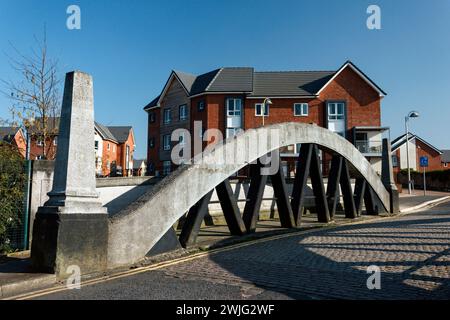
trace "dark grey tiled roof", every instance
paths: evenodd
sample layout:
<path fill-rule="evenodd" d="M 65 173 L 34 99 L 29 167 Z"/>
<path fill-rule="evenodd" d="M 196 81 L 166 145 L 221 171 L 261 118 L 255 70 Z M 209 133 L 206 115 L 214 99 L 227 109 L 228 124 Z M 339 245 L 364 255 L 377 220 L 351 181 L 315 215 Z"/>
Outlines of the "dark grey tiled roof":
<path fill-rule="evenodd" d="M 221 68 L 215 77 L 205 89 L 206 92 L 251 92 L 253 89 L 253 75 L 254 71 L 253 68 Z"/>
<path fill-rule="evenodd" d="M 350 61 L 348 61 L 336 71 L 286 71 L 264 72 L 255 72 L 253 68 L 249 67 L 229 67 L 217 69 L 198 76 L 177 71 L 173 71 L 181 81 L 188 92 L 189 96 L 193 96 L 198 94 L 212 92 L 231 92 L 248 93 L 250 97 L 275 97 L 298 96 L 314 96 L 323 88 L 332 77 L 349 65 L 360 74 L 382 94 L 386 94 L 379 87 Z M 144 108 L 145 110 L 156 106 L 161 96 L 158 96 Z"/>
<path fill-rule="evenodd" d="M 159 95 L 148 104 L 144 107 L 144 110 L 147 110 L 148 109 L 156 106 L 159 100 L 160 96 L 161 95 Z"/>
<path fill-rule="evenodd" d="M 198 76 L 195 81 L 191 89 L 190 95 L 195 95 L 206 91 L 207 87 L 216 76 L 221 69 L 217 69 L 212 71 Z"/>
<path fill-rule="evenodd" d="M 133 162 L 133 169 L 139 169 L 141 167 L 142 163 L 145 163 L 146 161 L 147 160 L 138 159 L 140 160 L 134 159 Z"/>
<path fill-rule="evenodd" d="M 19 129 L 16 127 L 0 127 L 0 141 L 4 141 L 10 143 L 18 131 Z"/>
<path fill-rule="evenodd" d="M 442 155 L 442 162 L 450 163 L 450 150 L 442 150 L 443 154 Z"/>
<path fill-rule="evenodd" d="M 112 134 L 119 143 L 124 143 L 128 138 L 130 131 L 133 128 L 130 126 L 109 126 L 107 127 Z"/>
<path fill-rule="evenodd" d="M 178 71 L 173 71 L 177 76 L 179 78 L 183 85 L 190 94 L 192 86 L 193 85 L 196 79 L 196 76 L 194 75 Z"/>
<path fill-rule="evenodd" d="M 254 72 L 253 92 L 250 96 L 269 96 L 273 97 L 280 96 L 308 96 L 316 94 L 332 77 L 335 72 L 333 71 L 291 71 L 287 72 Z"/>
<path fill-rule="evenodd" d="M 118 141 L 115 137 L 106 126 L 104 126 L 101 124 L 97 122 L 95 122 L 95 127 L 98 131 L 102 137 L 102 138 L 107 140 Z"/>

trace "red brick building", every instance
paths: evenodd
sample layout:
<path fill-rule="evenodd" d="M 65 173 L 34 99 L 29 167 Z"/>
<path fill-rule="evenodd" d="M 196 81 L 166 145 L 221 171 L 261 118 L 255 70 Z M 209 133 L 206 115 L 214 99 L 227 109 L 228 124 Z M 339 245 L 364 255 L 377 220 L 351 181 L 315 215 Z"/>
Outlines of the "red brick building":
<path fill-rule="evenodd" d="M 95 123 L 95 136 L 96 172 L 97 176 L 107 177 L 108 176 L 133 176 L 133 156 L 135 149 L 135 142 L 133 130 L 131 126 L 104 126 L 96 122 Z"/>
<path fill-rule="evenodd" d="M 103 126 L 95 121 L 95 127 L 94 146 L 96 158 L 96 175 L 104 177 L 111 176 L 133 176 L 133 156 L 135 149 L 135 140 L 133 130 L 131 126 Z M 49 133 L 48 137 L 44 140 L 37 125 L 30 128 L 30 159 L 35 160 L 44 159 L 55 160 L 58 142 L 59 126 L 59 117 L 49 119 L 47 129 Z"/>
<path fill-rule="evenodd" d="M 26 156 L 26 138 L 23 132 L 20 128 L 12 127 L 0 127 L 0 142 L 2 142 L 10 144 L 18 150 L 18 151 L 22 156 L 24 159 Z"/>
<path fill-rule="evenodd" d="M 170 141 L 170 135 L 176 128 L 186 128 L 193 134 L 193 121 L 202 121 L 203 131 L 212 128 L 219 129 L 226 138 L 235 135 L 238 130 L 243 129 L 255 128 L 266 125 L 284 122 L 299 122 L 315 124 L 329 129 L 345 137 L 356 145 L 359 150 L 367 156 L 377 171 L 381 171 L 381 157 L 382 135 L 388 128 L 381 127 L 381 101 L 385 93 L 374 82 L 352 63 L 348 61 L 336 71 L 302 71 L 258 72 L 251 68 L 222 68 L 197 76 L 176 71 L 172 72 L 160 95 L 143 108 L 148 114 L 148 166 L 147 170 L 149 174 L 166 174 L 175 168 L 170 159 L 171 150 L 175 143 Z M 298 146 L 290 146 L 281 151 L 285 159 L 284 170 L 292 174 L 295 166 L 293 160 L 298 151 Z M 265 98 L 270 98 L 272 104 L 267 106 L 264 117 L 262 105 Z"/>
<path fill-rule="evenodd" d="M 33 125 L 29 128 L 30 150 L 29 148 L 30 156 L 30 160 L 54 160 L 56 157 L 56 153 L 58 141 L 59 117 L 48 117 L 46 123 L 46 137 L 42 134 L 43 130 L 43 124 L 41 118 L 36 118 Z"/>
<path fill-rule="evenodd" d="M 418 171 L 422 171 L 420 164 L 420 157 L 428 157 L 428 164 L 427 171 L 434 171 L 446 169 L 444 166 L 446 162 L 443 162 L 443 152 L 415 134 L 409 133 L 409 166 L 411 170 Z M 406 143 L 406 134 L 400 136 L 392 141 L 392 152 L 394 171 L 395 176 L 400 170 L 407 169 L 408 165 Z"/>
<path fill-rule="evenodd" d="M 442 170 L 450 170 L 450 150 L 442 150 L 443 153 L 441 157 L 441 166 Z"/>

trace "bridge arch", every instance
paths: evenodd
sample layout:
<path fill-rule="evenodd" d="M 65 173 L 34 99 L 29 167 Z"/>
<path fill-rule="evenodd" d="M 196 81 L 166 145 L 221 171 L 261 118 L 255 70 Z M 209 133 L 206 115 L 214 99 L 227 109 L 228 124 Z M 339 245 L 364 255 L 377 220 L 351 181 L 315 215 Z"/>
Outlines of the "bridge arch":
<path fill-rule="evenodd" d="M 285 146 L 297 144 L 314 144 L 319 145 L 340 155 L 366 180 L 385 208 L 390 208 L 390 196 L 380 178 L 365 157 L 346 139 L 324 128 L 314 125 L 295 123 L 282 123 L 261 128 L 248 130 L 238 137 L 231 139 L 208 155 L 206 161 L 187 165 L 181 167 L 163 180 L 154 188 L 132 203 L 119 213 L 110 217 L 109 226 L 108 253 L 108 267 L 111 268 L 136 262 L 143 258 L 150 250 L 176 222 L 183 215 L 203 197 L 236 172 L 270 152 Z M 243 150 L 248 147 L 248 141 L 262 141 L 270 134 L 270 130 L 276 130 L 279 137 L 278 141 L 267 143 L 265 148 L 249 148 L 247 157 L 241 157 L 237 156 L 233 164 L 227 163 L 221 164 L 224 149 Z"/>

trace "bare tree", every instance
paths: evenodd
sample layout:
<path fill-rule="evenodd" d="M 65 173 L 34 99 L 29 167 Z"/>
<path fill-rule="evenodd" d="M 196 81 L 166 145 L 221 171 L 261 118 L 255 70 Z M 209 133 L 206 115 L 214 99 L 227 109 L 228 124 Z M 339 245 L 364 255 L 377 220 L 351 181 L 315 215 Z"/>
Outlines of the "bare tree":
<path fill-rule="evenodd" d="M 34 37 L 36 47 L 31 49 L 31 55 L 24 55 L 11 44 L 15 54 L 15 57 L 8 56 L 12 69 L 18 73 L 18 80 L 1 80 L 3 87 L 0 91 L 12 101 L 10 108 L 11 118 L 10 123 L 15 126 L 24 128 L 32 137 L 43 140 L 42 156 L 45 160 L 50 149 L 46 146 L 47 139 L 57 134 L 58 127 L 53 123 L 60 113 L 60 94 L 59 90 L 60 80 L 58 76 L 58 61 L 49 58 L 47 45 L 46 32 L 44 31 L 43 39 L 39 40 L 36 36 Z"/>

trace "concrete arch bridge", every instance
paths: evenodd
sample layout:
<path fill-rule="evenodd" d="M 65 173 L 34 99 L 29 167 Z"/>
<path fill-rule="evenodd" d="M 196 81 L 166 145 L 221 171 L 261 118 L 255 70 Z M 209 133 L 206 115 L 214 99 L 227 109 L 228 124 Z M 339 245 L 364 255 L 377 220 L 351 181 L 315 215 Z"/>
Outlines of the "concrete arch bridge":
<path fill-rule="evenodd" d="M 210 153 L 201 155 L 191 164 L 182 166 L 152 189 L 117 214 L 109 217 L 108 258 L 108 267 L 115 267 L 135 262 L 143 258 L 186 212 L 188 212 L 179 240 L 183 247 L 194 242 L 202 221 L 206 213 L 212 192 L 216 190 L 229 229 L 232 235 L 241 235 L 255 231 L 265 185 L 269 179 L 272 185 L 282 228 L 294 228 L 300 225 L 304 206 L 305 192 L 308 177 L 310 176 L 319 222 L 328 222 L 332 220 L 342 191 L 344 211 L 347 218 L 357 218 L 361 213 L 364 202 L 367 214 L 377 214 L 383 211 L 393 212 L 397 210 L 390 161 L 388 154 L 388 140 L 384 141 L 383 177 L 378 176 L 364 156 L 346 139 L 324 128 L 313 125 L 297 123 L 283 123 L 256 129 L 251 129 L 215 148 Z M 301 150 L 293 186 L 292 194 L 288 194 L 284 175 L 279 167 L 269 176 L 262 171 L 265 167 L 260 159 L 269 153 L 283 147 L 301 143 Z M 239 209 L 228 179 L 248 164 L 250 168 L 250 184 L 243 213 Z M 323 182 L 318 151 L 320 147 L 333 155 L 326 189 Z M 353 191 L 350 180 L 350 171 L 357 180 Z M 227 154 L 233 154 L 231 161 L 223 161 Z M 278 139 L 266 139 L 275 132 Z M 256 142 L 260 142 L 257 149 L 252 147 Z M 244 149 L 246 154 L 242 156 Z"/>

